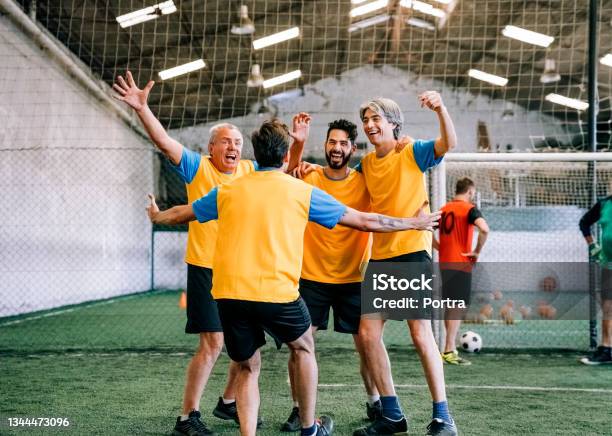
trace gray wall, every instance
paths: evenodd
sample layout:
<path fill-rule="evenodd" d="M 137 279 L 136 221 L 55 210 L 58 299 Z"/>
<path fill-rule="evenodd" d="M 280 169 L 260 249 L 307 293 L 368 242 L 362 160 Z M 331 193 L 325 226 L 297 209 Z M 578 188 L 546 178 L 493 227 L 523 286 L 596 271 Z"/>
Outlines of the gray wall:
<path fill-rule="evenodd" d="M 145 290 L 149 287 L 149 260 L 150 226 L 144 210 L 146 193 L 153 190 L 154 162 L 151 146 L 122 122 L 117 114 L 93 98 L 5 17 L 0 17 L 0 154 L 0 190 L 2 197 L 0 228 L 0 317 Z"/>

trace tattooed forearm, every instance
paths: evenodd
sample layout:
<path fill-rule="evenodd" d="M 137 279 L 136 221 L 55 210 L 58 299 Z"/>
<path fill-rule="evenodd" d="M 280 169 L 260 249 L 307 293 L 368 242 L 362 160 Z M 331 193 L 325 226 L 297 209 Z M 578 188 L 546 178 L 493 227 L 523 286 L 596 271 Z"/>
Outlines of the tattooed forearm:
<path fill-rule="evenodd" d="M 403 220 L 400 218 L 395 218 L 383 215 L 377 214 L 378 224 L 384 229 L 394 230 L 398 229 L 403 228 Z"/>

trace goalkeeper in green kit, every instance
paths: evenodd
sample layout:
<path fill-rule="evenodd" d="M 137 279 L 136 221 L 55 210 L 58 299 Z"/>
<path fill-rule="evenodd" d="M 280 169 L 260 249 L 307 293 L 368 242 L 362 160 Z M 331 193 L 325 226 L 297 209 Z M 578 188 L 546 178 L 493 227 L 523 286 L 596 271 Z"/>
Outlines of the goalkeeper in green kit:
<path fill-rule="evenodd" d="M 579 223 L 580 229 L 586 241 L 589 245 L 589 255 L 591 259 L 599 262 L 601 269 L 601 301 L 603 314 L 602 325 L 602 335 L 601 344 L 591 356 L 583 358 L 579 361 L 587 365 L 612 365 L 612 195 L 600 200 L 588 211 L 584 214 Z M 599 245 L 594 239 L 591 232 L 591 227 L 598 221 L 601 227 L 601 239 Z"/>

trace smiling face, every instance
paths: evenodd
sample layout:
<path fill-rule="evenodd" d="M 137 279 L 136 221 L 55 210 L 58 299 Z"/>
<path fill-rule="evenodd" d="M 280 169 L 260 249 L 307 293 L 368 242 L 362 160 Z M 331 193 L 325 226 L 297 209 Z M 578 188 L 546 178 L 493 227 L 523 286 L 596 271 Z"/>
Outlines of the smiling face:
<path fill-rule="evenodd" d="M 223 126 L 213 130 L 210 143 L 209 141 L 208 150 L 213 164 L 220 172 L 227 173 L 234 172 L 240 160 L 242 151 L 243 141 L 242 135 L 238 129 L 228 126 Z"/>
<path fill-rule="evenodd" d="M 371 143 L 375 146 L 380 145 L 386 142 L 395 140 L 394 131 L 396 124 L 391 123 L 383 116 L 375 112 L 371 108 L 367 108 L 363 114 L 362 119 L 364 132 Z"/>
<path fill-rule="evenodd" d="M 340 129 L 333 129 L 329 132 L 325 147 L 326 160 L 330 168 L 335 169 L 340 169 L 346 166 L 356 148 L 354 144 L 351 141 L 347 132 Z"/>

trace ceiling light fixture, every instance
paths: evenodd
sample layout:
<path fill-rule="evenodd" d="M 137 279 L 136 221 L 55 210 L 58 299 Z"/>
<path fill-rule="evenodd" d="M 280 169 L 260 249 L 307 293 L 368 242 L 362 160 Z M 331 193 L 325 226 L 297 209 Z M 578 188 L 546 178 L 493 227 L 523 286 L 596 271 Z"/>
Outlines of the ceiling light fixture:
<path fill-rule="evenodd" d="M 260 87 L 264 84 L 264 79 L 261 73 L 260 65 L 258 64 L 253 64 L 251 68 L 251 71 L 249 77 L 247 81 L 247 87 Z"/>
<path fill-rule="evenodd" d="M 301 77 L 301 70 L 295 70 L 286 74 L 270 79 L 263 81 L 263 87 L 267 89 L 277 85 L 281 84 L 297 79 Z"/>
<path fill-rule="evenodd" d="M 512 38 L 524 42 L 536 45 L 543 47 L 547 47 L 554 41 L 554 37 L 532 31 L 515 26 L 511 25 L 508 25 L 502 30 L 502 34 L 507 37 Z"/>
<path fill-rule="evenodd" d="M 475 69 L 470 69 L 467 75 L 478 80 L 484 81 L 498 86 L 504 86 L 508 83 L 508 79 L 488 73 Z"/>
<path fill-rule="evenodd" d="M 126 14 L 116 17 L 117 23 L 123 28 L 129 27 L 141 23 L 158 18 L 160 16 L 170 14 L 177 11 L 177 9 L 172 0 L 170 0 Z"/>
<path fill-rule="evenodd" d="M 158 74 L 161 80 L 165 80 L 197 70 L 205 67 L 205 62 L 201 59 L 191 62 L 159 72 Z"/>
<path fill-rule="evenodd" d="M 581 100 L 570 98 L 558 94 L 550 93 L 544 99 L 550 102 L 558 104 L 572 108 L 581 111 L 585 110 L 589 107 L 588 103 Z"/>
<path fill-rule="evenodd" d="M 549 84 L 557 82 L 561 79 L 561 75 L 559 73 L 556 68 L 556 64 L 554 59 L 546 58 L 545 61 L 545 66 L 543 74 L 540 77 L 540 82 L 543 84 Z"/>
<path fill-rule="evenodd" d="M 350 33 L 355 31 L 361 29 L 374 25 L 384 22 L 388 21 L 390 17 L 388 14 L 385 14 L 373 17 L 356 22 L 352 23 L 348 29 L 349 34 Z"/>
<path fill-rule="evenodd" d="M 298 37 L 300 32 L 298 27 L 295 27 L 279 32 L 253 41 L 253 48 L 256 50 L 280 43 L 287 40 Z"/>
<path fill-rule="evenodd" d="M 241 5 L 239 11 L 239 20 L 237 24 L 233 25 L 231 29 L 231 33 L 237 35 L 247 35 L 255 33 L 255 27 L 253 22 L 248 15 L 248 5 Z"/>
<path fill-rule="evenodd" d="M 354 8 L 350 10 L 350 16 L 353 17 L 364 15 L 385 7 L 388 5 L 388 0 L 379 0 Z"/>

